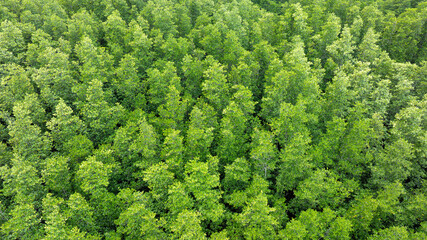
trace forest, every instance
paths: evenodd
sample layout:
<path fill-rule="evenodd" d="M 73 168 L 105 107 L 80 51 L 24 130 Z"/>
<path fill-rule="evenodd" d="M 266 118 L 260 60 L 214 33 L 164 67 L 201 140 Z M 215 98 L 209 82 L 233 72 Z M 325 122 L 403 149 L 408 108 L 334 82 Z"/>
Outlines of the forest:
<path fill-rule="evenodd" d="M 0 239 L 90 240 L 153 239 L 314 239 L 427 240 L 427 0 L 76 0 L 0 0 Z"/>

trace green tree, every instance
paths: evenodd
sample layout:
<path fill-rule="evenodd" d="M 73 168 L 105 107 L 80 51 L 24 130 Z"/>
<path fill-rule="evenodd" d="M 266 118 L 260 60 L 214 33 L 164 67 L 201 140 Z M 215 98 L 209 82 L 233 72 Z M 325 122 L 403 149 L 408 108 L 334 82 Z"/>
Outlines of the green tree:
<path fill-rule="evenodd" d="M 386 183 L 402 182 L 408 178 L 412 169 L 412 164 L 410 160 L 413 158 L 413 154 L 412 145 L 403 139 L 399 139 L 394 142 L 389 144 L 385 147 L 384 151 L 379 154 L 377 158 L 374 162 L 376 164 L 371 167 L 372 177 L 372 181 L 378 184 L 383 185 L 388 184 Z"/>
<path fill-rule="evenodd" d="M 322 213 L 315 210 L 311 209 L 304 211 L 299 215 L 298 219 L 294 219 L 286 225 L 286 228 L 280 233 L 284 239 L 315 239 L 319 238 L 328 239 L 351 239 L 350 234 L 352 230 L 352 225 L 350 221 L 342 217 L 337 217 L 336 213 L 328 208 L 324 208 Z"/>
<path fill-rule="evenodd" d="M 144 177 L 144 181 L 146 181 L 150 190 L 150 194 L 154 199 L 160 203 L 167 201 L 169 186 L 173 184 L 174 180 L 174 174 L 168 170 L 168 165 L 160 161 L 160 163 L 153 165 L 143 172 Z M 164 208 L 162 205 L 162 209 Z"/>
<path fill-rule="evenodd" d="M 243 231 L 244 239 L 275 239 L 276 234 L 275 229 L 279 223 L 272 214 L 276 209 L 269 207 L 266 195 L 261 191 L 258 196 L 254 197 L 247 205 L 243 210 L 243 212 L 236 216 L 236 220 L 240 225 Z"/>
<path fill-rule="evenodd" d="M 377 43 L 379 40 L 379 34 L 376 33 L 374 29 L 370 28 L 369 28 L 367 32 L 365 34 L 363 38 L 361 43 L 359 45 L 357 51 L 358 59 L 362 61 L 368 62 L 372 62 L 373 60 L 379 56 L 380 50 L 379 45 L 378 47 Z"/>
<path fill-rule="evenodd" d="M 158 108 L 162 104 L 166 103 L 166 98 L 168 91 L 168 86 L 174 86 L 180 93 L 182 89 L 180 83 L 180 79 L 177 75 L 176 68 L 172 62 L 159 62 L 155 65 L 159 66 L 156 68 L 151 68 L 147 70 L 148 79 L 147 77 L 146 82 L 148 89 L 148 99 L 151 104 L 150 109 L 154 110 Z"/>
<path fill-rule="evenodd" d="M 351 34 L 350 29 L 348 26 L 344 26 L 344 28 L 342 29 L 340 38 L 336 40 L 330 45 L 326 47 L 327 52 L 328 51 L 332 58 L 334 62 L 340 66 L 344 64 L 353 60 L 353 54 L 355 49 L 353 37 Z"/>
<path fill-rule="evenodd" d="M 61 212 L 61 206 L 64 201 L 62 198 L 57 198 L 52 196 L 52 194 L 48 194 L 43 200 L 43 218 L 46 222 L 46 225 L 44 226 L 46 233 L 45 239 L 59 239 L 63 240 L 68 239 L 68 234 L 66 226 L 66 220 L 65 216 Z"/>
<path fill-rule="evenodd" d="M 178 216 L 176 220 L 172 223 L 171 228 L 172 233 L 173 231 L 172 237 L 175 239 L 206 239 L 206 236 L 202 229 L 201 224 L 200 213 L 193 210 L 183 210 Z"/>
<path fill-rule="evenodd" d="M 214 157 L 210 157 L 206 163 L 195 160 L 190 160 L 186 165 L 185 185 L 188 192 L 194 196 L 196 207 L 201 214 L 201 219 L 210 221 L 217 223 L 222 220 L 224 212 L 224 206 L 219 201 L 221 198 L 222 192 L 218 190 L 220 183 L 218 168 L 218 158 Z"/>
<path fill-rule="evenodd" d="M 177 175 L 181 175 L 183 173 L 184 161 L 184 153 L 185 151 L 183 142 L 183 138 L 179 130 L 170 129 L 165 132 L 165 137 L 164 141 L 162 145 L 161 156 L 166 163 L 169 169 Z"/>
<path fill-rule="evenodd" d="M 25 96 L 29 94 L 34 93 L 34 87 L 31 82 L 27 72 L 22 66 L 12 63 L 0 65 L 0 70 L 1 74 L 0 78 L 1 83 L 0 88 L 0 106 L 3 111 L 6 110 L 11 112 L 13 107 L 14 103 L 19 100 L 23 100 Z"/>
<path fill-rule="evenodd" d="M 327 207 L 334 209 L 338 208 L 350 195 L 358 184 L 351 180 L 348 180 L 344 183 L 340 181 L 335 173 L 329 170 L 322 169 L 318 169 L 308 178 L 301 182 L 295 192 L 294 204 L 300 205 L 303 209 L 314 208 L 321 209 Z"/>
<path fill-rule="evenodd" d="M 68 165 L 68 158 L 63 156 L 53 156 L 46 159 L 44 163 L 44 167 L 41 172 L 43 181 L 46 185 L 47 189 L 56 193 L 60 196 L 64 197 L 69 195 L 71 191 L 71 186 L 70 182 L 71 178 L 70 173 L 70 169 Z"/>
<path fill-rule="evenodd" d="M 64 144 L 71 140 L 74 137 L 80 134 L 85 134 L 85 125 L 77 116 L 73 116 L 73 110 L 64 102 L 61 98 L 55 108 L 55 112 L 53 113 L 53 117 L 45 124 L 50 131 L 50 136 L 53 142 L 55 149 L 59 151 L 62 151 L 64 147 Z"/>
<path fill-rule="evenodd" d="M 8 127 L 10 137 L 9 142 L 12 146 L 14 152 L 25 161 L 32 164 L 33 167 L 40 169 L 40 163 L 42 159 L 48 156 L 51 146 L 51 142 L 46 136 L 42 134 L 42 131 L 39 126 L 35 125 L 36 121 L 44 121 L 44 110 L 40 105 L 35 95 L 27 95 L 23 101 L 17 101 L 13 108 L 15 119 Z"/>
<path fill-rule="evenodd" d="M 107 18 L 107 19 L 103 24 L 103 29 L 105 33 L 105 39 L 110 52 L 114 57 L 117 63 L 121 57 L 128 50 L 123 48 L 127 45 L 123 44 L 125 41 L 124 37 L 127 35 L 127 27 L 126 23 L 122 18 L 118 10 L 114 10 Z"/>
<path fill-rule="evenodd" d="M 269 131 L 263 130 L 256 128 L 252 135 L 252 145 L 250 155 L 252 161 L 254 166 L 259 170 L 259 174 L 265 178 L 269 177 L 268 172 L 276 169 L 277 158 L 276 157 L 276 148 L 273 142 L 273 135 Z"/>
<path fill-rule="evenodd" d="M 74 90 L 78 97 L 82 98 L 85 94 L 80 91 L 84 91 L 85 87 L 97 79 L 102 83 L 110 82 L 114 72 L 113 69 L 113 57 L 104 50 L 106 49 L 97 46 L 96 41 L 92 39 L 87 35 L 85 34 L 80 41 L 76 44 L 75 48 L 75 52 L 80 62 L 79 67 L 80 79 L 83 84 L 73 87 L 77 90 Z M 79 89 L 83 88 L 83 90 Z"/>
<path fill-rule="evenodd" d="M 138 72 L 138 59 L 134 56 L 130 54 L 126 54 L 120 61 L 118 66 L 115 70 L 115 77 L 112 81 L 112 87 L 115 91 L 118 101 L 127 109 L 134 110 L 135 108 L 139 108 L 143 109 L 145 106 L 145 97 L 143 91 L 140 90 L 144 88 Z"/>
<path fill-rule="evenodd" d="M 209 149 L 213 140 L 213 128 L 209 126 L 207 122 L 207 118 L 203 112 L 196 105 L 190 113 L 190 121 L 188 124 L 188 128 L 186 140 L 186 155 L 190 159 L 194 159 L 198 158 L 201 159 L 205 159 L 209 153 Z"/>
<path fill-rule="evenodd" d="M 11 63 L 15 63 L 19 64 L 23 57 L 23 53 L 25 49 L 25 43 L 23 34 L 20 28 L 14 23 L 8 20 L 6 20 L 1 22 L 0 27 L 0 64 Z"/>
<path fill-rule="evenodd" d="M 93 140 L 95 144 L 98 144 L 106 142 L 108 138 L 113 134 L 115 129 L 117 125 L 122 119 L 124 113 L 124 109 L 120 104 L 116 104 L 111 107 L 105 99 L 105 95 L 103 89 L 103 83 L 99 80 L 95 79 L 90 81 L 88 87 L 85 92 L 85 100 L 76 103 L 81 115 L 82 115 L 82 120 L 87 124 L 89 136 Z"/>
<path fill-rule="evenodd" d="M 276 183 L 277 193 L 280 194 L 284 191 L 294 190 L 299 184 L 302 181 L 309 177 L 312 172 L 313 165 L 310 153 L 310 140 L 308 136 L 305 136 L 299 133 L 297 133 L 281 151 L 279 155 L 280 159 L 278 165 L 279 172 L 276 179 Z"/>
<path fill-rule="evenodd" d="M 41 220 L 35 209 L 33 204 L 26 202 L 17 203 L 10 212 L 11 218 L 1 226 L 1 232 L 5 239 L 41 239 L 43 236 L 43 229 L 41 223 L 40 225 Z"/>
<path fill-rule="evenodd" d="M 64 215 L 66 216 L 66 224 L 74 229 L 78 229 L 89 233 L 96 234 L 98 227 L 95 222 L 94 217 L 94 213 L 95 209 L 91 206 L 89 204 L 86 200 L 81 194 L 76 192 L 76 193 L 71 194 L 66 202 L 67 207 L 64 211 Z"/>
<path fill-rule="evenodd" d="M 115 222 L 118 226 L 117 232 L 124 235 L 126 239 L 164 239 L 166 236 L 162 229 L 161 223 L 155 218 L 156 214 L 153 212 L 142 203 L 136 201 L 129 207 L 121 213 L 119 218 Z"/>
<path fill-rule="evenodd" d="M 224 66 L 218 62 L 214 61 L 214 62 L 209 68 L 204 71 L 203 75 L 205 79 L 202 84 L 202 88 L 203 94 L 210 104 L 214 107 L 216 111 L 220 112 L 224 109 L 228 102 L 229 96 L 229 85 L 227 81 L 225 73 Z"/>
<path fill-rule="evenodd" d="M 95 20 L 95 16 L 93 14 L 89 13 L 87 9 L 81 8 L 73 14 L 71 16 L 68 20 L 67 28 L 68 30 L 65 34 L 72 46 L 84 39 L 85 36 L 88 36 L 94 43 L 99 39 L 101 30 L 101 25 Z"/>
<path fill-rule="evenodd" d="M 133 20 L 129 23 L 129 27 L 127 39 L 132 56 L 136 59 L 136 66 L 138 70 L 138 73 L 143 74 L 151 66 L 154 53 L 153 53 L 151 48 L 153 43 L 152 39 L 147 36 L 148 28 L 148 24 L 145 19 L 143 19 L 141 15 L 137 20 Z"/>
<path fill-rule="evenodd" d="M 158 111 L 160 116 L 159 120 L 161 129 L 169 129 L 167 128 L 176 129 L 184 129 L 184 120 L 187 109 L 188 101 L 180 96 L 180 92 L 173 86 L 169 86 L 169 88 L 166 96 L 165 103 L 159 106 Z"/>
<path fill-rule="evenodd" d="M 109 183 L 109 177 L 111 174 L 111 168 L 112 166 L 104 164 L 96 159 L 95 157 L 90 157 L 85 161 L 80 164 L 78 171 L 76 173 L 76 177 L 80 184 L 81 189 L 86 193 L 95 194 L 102 189 L 106 188 Z"/>

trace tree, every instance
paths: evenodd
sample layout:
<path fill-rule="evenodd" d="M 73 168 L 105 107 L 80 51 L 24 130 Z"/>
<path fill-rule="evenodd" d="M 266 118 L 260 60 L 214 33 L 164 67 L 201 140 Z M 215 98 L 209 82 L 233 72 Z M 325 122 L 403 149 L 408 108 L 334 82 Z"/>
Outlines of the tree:
<path fill-rule="evenodd" d="M 298 35 L 302 37 L 302 39 L 308 39 L 309 35 L 312 31 L 312 29 L 308 26 L 307 21 L 308 16 L 304 11 L 300 3 L 296 3 L 291 5 L 293 11 L 292 18 L 293 22 L 292 31 L 294 35 Z"/>
<path fill-rule="evenodd" d="M 179 135 L 182 133 L 178 130 L 170 129 L 165 132 L 165 137 L 164 141 L 162 145 L 161 156 L 166 163 L 168 167 L 171 171 L 180 176 L 183 172 L 184 160 L 184 150 L 185 152 L 183 141 L 183 137 Z"/>
<path fill-rule="evenodd" d="M 294 105 L 285 102 L 281 104 L 278 117 L 273 119 L 271 125 L 275 136 L 277 140 L 281 147 L 286 147 L 293 139 L 298 134 L 307 139 L 306 141 L 310 141 L 310 132 L 306 125 L 314 116 L 306 112 L 306 106 L 304 102 L 298 101 L 296 105 Z"/>
<path fill-rule="evenodd" d="M 73 110 L 64 102 L 61 98 L 56 106 L 55 111 L 52 119 L 45 124 L 50 131 L 50 136 L 52 139 L 55 149 L 59 151 L 63 151 L 64 145 L 74 137 L 80 134 L 85 134 L 85 126 L 83 122 L 77 116 L 73 116 Z"/>
<path fill-rule="evenodd" d="M 355 189 L 357 185 L 354 181 L 348 180 L 344 183 L 338 180 L 337 175 L 333 172 L 329 170 L 322 169 L 318 169 L 308 178 L 301 182 L 295 192 L 294 204 L 300 205 L 303 209 L 314 208 L 321 209 L 327 207 L 334 209 L 338 208 L 350 195 Z"/>
<path fill-rule="evenodd" d="M 328 57 L 329 56 L 330 56 L 326 49 L 328 45 L 329 46 L 333 44 L 332 43 L 338 39 L 341 29 L 341 19 L 334 14 L 335 13 L 329 13 L 325 22 L 321 27 L 323 29 L 317 34 L 313 36 L 313 40 L 316 44 L 316 56 L 322 60 L 324 63 Z"/>
<path fill-rule="evenodd" d="M 190 114 L 190 118 L 189 127 L 187 132 L 186 143 L 186 155 L 190 159 L 194 159 L 198 158 L 201 159 L 205 159 L 209 152 L 209 148 L 213 140 L 213 128 L 208 126 L 206 117 L 202 111 L 196 106 L 194 106 Z"/>
<path fill-rule="evenodd" d="M 85 193 L 95 194 L 99 191 L 107 187 L 109 183 L 109 176 L 111 173 L 111 166 L 104 164 L 93 157 L 89 157 L 86 161 L 84 161 L 80 164 L 79 169 L 76 173 L 76 177 L 79 182 L 81 188 Z"/>
<path fill-rule="evenodd" d="M 260 170 L 259 174 L 265 178 L 267 178 L 268 171 L 272 171 L 276 169 L 276 161 L 277 163 L 276 154 L 276 149 L 273 143 L 273 135 L 269 131 L 263 130 L 256 128 L 252 135 L 252 144 L 250 156 L 254 166 Z"/>
<path fill-rule="evenodd" d="M 68 232 L 66 226 L 66 220 L 65 216 L 61 212 L 60 205 L 62 205 L 64 201 L 62 198 L 56 198 L 51 195 L 53 194 L 48 194 L 43 200 L 43 218 L 46 222 L 46 225 L 44 226 L 46 233 L 45 239 L 57 239 L 64 240 L 68 239 Z"/>
<path fill-rule="evenodd" d="M 124 110 L 122 106 L 118 104 L 111 106 L 108 103 L 105 99 L 103 88 L 103 83 L 99 80 L 95 79 L 90 81 L 88 86 L 85 92 L 85 100 L 77 102 L 77 106 L 84 122 L 87 123 L 88 131 L 90 137 L 95 144 L 101 144 L 107 141 L 108 137 L 112 135 L 117 125 L 121 120 L 123 116 Z"/>
<path fill-rule="evenodd" d="M 148 88 L 148 96 L 151 104 L 150 109 L 154 110 L 158 108 L 162 104 L 166 103 L 166 98 L 169 86 L 174 86 L 180 93 L 182 89 L 180 83 L 180 78 L 177 76 L 176 69 L 172 62 L 157 62 L 158 68 L 151 68 L 147 70 L 148 77 L 146 81 Z"/>
<path fill-rule="evenodd" d="M 126 23 L 122 18 L 118 10 L 114 10 L 107 18 L 107 20 L 103 24 L 103 29 L 106 34 L 105 39 L 109 48 L 111 54 L 115 57 L 115 61 L 118 62 L 121 57 L 128 50 L 123 48 L 124 38 L 127 34 L 127 27 Z"/>
<path fill-rule="evenodd" d="M 43 231 L 42 227 L 40 223 L 41 220 L 36 211 L 33 204 L 26 202 L 22 202 L 16 204 L 11 211 L 11 218 L 6 222 L 2 225 L 0 230 L 6 239 L 39 239 L 43 237 Z"/>
<path fill-rule="evenodd" d="M 379 45 L 378 47 L 377 43 L 379 40 L 379 34 L 375 33 L 375 29 L 369 28 L 367 32 L 365 34 L 362 41 L 359 45 L 358 48 L 357 53 L 359 60 L 367 62 L 370 62 L 379 56 L 380 50 Z"/>
<path fill-rule="evenodd" d="M 68 225 L 74 229 L 79 229 L 86 232 L 94 234 L 98 231 L 98 227 L 95 222 L 94 217 L 94 211 L 95 209 L 91 206 L 89 204 L 83 196 L 79 193 L 72 193 L 69 197 L 66 203 L 67 207 L 64 211 L 64 215 L 66 216 L 66 221 L 67 225 Z"/>
<path fill-rule="evenodd" d="M 181 215 L 185 213 L 185 211 L 189 211 L 193 208 L 194 204 L 194 199 L 192 198 L 188 195 L 188 191 L 186 189 L 186 185 L 178 181 L 177 181 L 169 188 L 168 193 L 169 194 L 167 202 L 167 207 L 169 210 L 169 215 L 171 219 L 176 219 L 181 213 Z"/>
<path fill-rule="evenodd" d="M 176 129 L 183 129 L 184 123 L 184 119 L 187 109 L 188 102 L 187 99 L 182 99 L 178 90 L 173 86 L 169 86 L 169 90 L 167 94 L 165 103 L 159 106 L 158 110 L 160 117 L 159 121 L 160 123 L 161 129 L 169 129 L 167 128 Z"/>
<path fill-rule="evenodd" d="M 353 38 L 351 34 L 350 29 L 348 26 L 344 26 L 342 30 L 340 38 L 336 40 L 330 45 L 326 47 L 326 49 L 329 53 L 331 56 L 334 62 L 340 66 L 348 62 L 352 61 L 353 57 L 353 53 L 355 48 Z"/>
<path fill-rule="evenodd" d="M 217 152 L 220 159 L 225 163 L 229 163 L 236 158 L 244 156 L 244 154 L 247 150 L 247 143 L 248 137 L 246 133 L 247 123 L 247 119 L 239 108 L 239 106 L 233 101 L 223 110 L 223 117 L 221 121 L 221 129 L 219 135 L 219 143 L 217 148 Z"/>
<path fill-rule="evenodd" d="M 277 175 L 276 182 L 277 194 L 281 194 L 283 191 L 287 191 L 295 189 L 299 184 L 302 181 L 309 177 L 312 172 L 313 165 L 311 157 L 309 152 L 311 147 L 309 146 L 310 140 L 307 136 L 297 133 L 281 152 L 279 155 L 280 159 L 278 163 L 279 174 Z"/>
<path fill-rule="evenodd" d="M 192 210 L 185 210 L 178 214 L 177 219 L 173 222 L 171 226 L 171 230 L 173 233 L 173 238 L 178 239 L 206 239 L 205 233 L 203 231 L 201 226 L 200 213 Z"/>
<path fill-rule="evenodd" d="M 287 224 L 285 229 L 280 233 L 284 239 L 315 239 L 319 238 L 330 239 L 351 239 L 350 234 L 352 230 L 352 225 L 350 221 L 342 217 L 337 217 L 336 212 L 335 212 L 328 208 L 324 208 L 322 213 L 312 209 L 310 209 L 302 212 L 297 219 L 294 219 Z"/>
<path fill-rule="evenodd" d="M 132 56 L 136 59 L 136 66 L 139 74 L 144 74 L 147 69 L 151 66 L 154 53 L 151 50 L 152 45 L 153 43 L 152 39 L 147 36 L 148 28 L 148 24 L 146 20 L 140 16 L 137 20 L 133 20 L 129 23 L 129 27 L 127 39 Z"/>
<path fill-rule="evenodd" d="M 23 53 L 25 48 L 25 44 L 23 34 L 20 28 L 18 28 L 12 21 L 6 20 L 1 22 L 0 27 L 0 64 L 11 63 L 20 63 L 23 57 Z"/>
<path fill-rule="evenodd" d="M 368 239 L 374 239 L 383 240 L 388 239 L 392 240 L 396 239 L 410 239 L 409 234 L 406 228 L 407 227 L 401 227 L 395 226 L 397 227 L 392 227 L 384 229 L 382 229 L 370 236 Z"/>
<path fill-rule="evenodd" d="M 44 168 L 41 172 L 43 181 L 46 185 L 48 190 L 52 191 L 56 193 L 60 196 L 64 197 L 69 195 L 71 191 L 71 186 L 70 182 L 71 178 L 70 173 L 70 169 L 68 165 L 68 158 L 63 156 L 53 156 L 46 159 L 44 164 Z"/>
<path fill-rule="evenodd" d="M 168 170 L 168 165 L 162 162 L 153 165 L 143 172 L 143 179 L 147 182 L 150 189 L 150 194 L 154 199 L 160 203 L 165 202 L 167 199 L 169 186 L 173 184 L 174 180 L 174 174 Z"/>
<path fill-rule="evenodd" d="M 13 63 L 3 64 L 0 67 L 1 76 L 0 79 L 1 83 L 0 92 L 0 106 L 2 110 L 12 111 L 13 106 L 16 101 L 23 100 L 25 96 L 29 94 L 34 93 L 34 87 L 31 82 L 28 76 L 28 72 L 21 66 Z"/>
<path fill-rule="evenodd" d="M 118 226 L 117 232 L 123 234 L 125 237 L 125 239 L 162 239 L 166 237 L 165 234 L 161 228 L 161 224 L 155 217 L 155 213 L 151 211 L 144 204 L 139 202 L 135 202 L 129 207 L 121 213 L 119 218 L 115 222 Z"/>
<path fill-rule="evenodd" d="M 224 171 L 225 175 L 224 179 L 222 181 L 222 186 L 225 190 L 225 194 L 231 194 L 237 191 L 241 191 L 245 190 L 248 186 L 250 182 L 251 173 L 248 161 L 244 158 L 237 158 L 230 164 L 226 166 Z"/>
<path fill-rule="evenodd" d="M 224 50 L 224 44 L 223 40 L 224 38 L 224 34 L 226 27 L 222 23 L 218 22 L 217 23 L 208 25 L 203 27 L 201 31 L 201 38 L 200 43 L 203 48 L 206 52 L 208 54 L 212 56 L 216 59 L 218 60 L 222 59 L 222 57 Z"/>
<path fill-rule="evenodd" d="M 388 183 L 402 182 L 408 178 L 412 169 L 410 159 L 413 158 L 413 154 L 412 145 L 403 139 L 399 139 L 394 142 L 387 145 L 383 152 L 380 153 L 377 159 L 375 159 L 374 164 L 371 168 L 372 176 L 372 181 L 380 185 L 384 185 Z"/>
<path fill-rule="evenodd" d="M 275 239 L 276 234 L 275 229 L 278 223 L 277 219 L 274 218 L 271 213 L 275 211 L 275 209 L 269 207 L 266 195 L 261 191 L 258 196 L 257 196 L 250 201 L 244 209 L 242 213 L 236 216 L 236 220 L 244 230 L 243 234 L 246 239 Z"/>
<path fill-rule="evenodd" d="M 119 65 L 115 70 L 115 74 L 116 78 L 113 79 L 112 84 L 112 88 L 114 88 L 115 92 L 120 103 L 127 109 L 134 110 L 135 108 L 139 108 L 143 109 L 146 105 L 145 101 L 145 97 L 142 91 L 143 85 L 138 72 L 138 62 L 139 60 L 130 54 L 127 54 L 121 58 Z"/>
<path fill-rule="evenodd" d="M 41 160 L 49 155 L 51 144 L 48 138 L 42 134 L 42 131 L 39 126 L 35 125 L 35 121 L 43 121 L 45 116 L 44 114 L 44 110 L 39 104 L 35 95 L 27 95 L 23 101 L 17 101 L 14 106 L 13 109 L 15 120 L 9 124 L 8 128 L 10 137 L 9 142 L 12 146 L 15 154 L 38 169 L 40 169 L 40 165 Z"/>
<path fill-rule="evenodd" d="M 106 52 L 103 48 L 97 46 L 95 42 L 86 35 L 82 39 L 75 47 L 75 51 L 78 58 L 81 64 L 80 64 L 79 68 L 81 84 L 73 87 L 73 92 L 81 99 L 85 97 L 85 93 L 95 81 L 99 81 L 102 84 L 111 81 L 113 70 L 113 57 Z M 87 92 L 86 95 L 90 95 Z"/>
<path fill-rule="evenodd" d="M 202 95 L 202 87 L 203 73 L 205 70 L 204 62 L 199 59 L 198 57 L 194 57 L 190 55 L 185 55 L 181 61 L 183 74 L 185 78 L 185 82 L 184 80 L 183 83 L 184 94 L 189 93 L 195 100 Z"/>
<path fill-rule="evenodd" d="M 96 42 L 100 36 L 101 26 L 95 19 L 94 15 L 90 13 L 84 8 L 81 8 L 71 16 L 68 20 L 67 26 L 68 30 L 65 34 L 70 42 L 72 46 L 84 39 L 85 35 L 89 37 L 92 41 Z"/>
<path fill-rule="evenodd" d="M 206 163 L 195 160 L 190 160 L 186 165 L 185 186 L 189 193 L 190 193 L 194 196 L 196 207 L 201 214 L 201 219 L 211 221 L 215 223 L 219 223 L 222 220 L 224 212 L 224 206 L 219 201 L 221 198 L 222 192 L 218 190 L 220 183 L 218 168 L 218 158 L 214 157 L 210 157 Z"/>
<path fill-rule="evenodd" d="M 204 71 L 203 75 L 205 79 L 202 84 L 202 88 L 203 94 L 210 104 L 214 107 L 216 111 L 220 113 L 225 107 L 228 101 L 229 95 L 229 85 L 226 78 L 225 73 L 224 66 L 215 61 L 208 69 Z"/>

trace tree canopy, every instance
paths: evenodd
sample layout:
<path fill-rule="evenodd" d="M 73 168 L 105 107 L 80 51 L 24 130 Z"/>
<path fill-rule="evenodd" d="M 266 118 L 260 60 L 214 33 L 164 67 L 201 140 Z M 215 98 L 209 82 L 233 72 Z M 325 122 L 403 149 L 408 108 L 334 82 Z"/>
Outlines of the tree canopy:
<path fill-rule="evenodd" d="M 427 239 L 427 2 L 423 0 L 315 0 L 8 0 L 1 0 L 0 5 L 0 239 L 348 239 Z"/>

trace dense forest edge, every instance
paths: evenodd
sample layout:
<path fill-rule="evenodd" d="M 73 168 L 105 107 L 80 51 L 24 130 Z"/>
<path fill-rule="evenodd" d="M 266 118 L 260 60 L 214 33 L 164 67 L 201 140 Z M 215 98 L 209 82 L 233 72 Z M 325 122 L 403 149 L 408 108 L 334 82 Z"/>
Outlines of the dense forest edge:
<path fill-rule="evenodd" d="M 352 239 L 427 240 L 427 1 L 417 0 L 128 0 L 1 0 L 0 6 L 0 239 L 44 239 L 48 240 L 107 239 Z"/>

